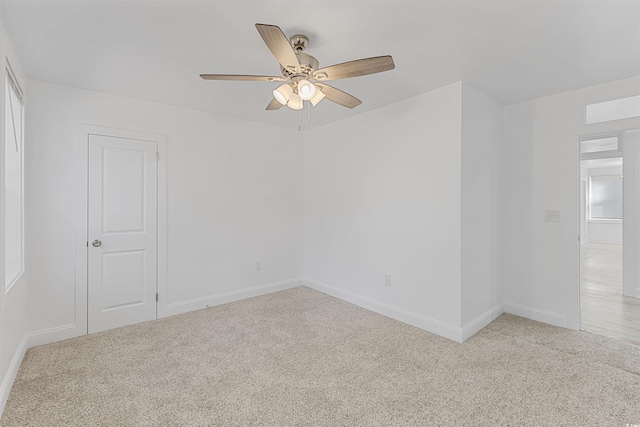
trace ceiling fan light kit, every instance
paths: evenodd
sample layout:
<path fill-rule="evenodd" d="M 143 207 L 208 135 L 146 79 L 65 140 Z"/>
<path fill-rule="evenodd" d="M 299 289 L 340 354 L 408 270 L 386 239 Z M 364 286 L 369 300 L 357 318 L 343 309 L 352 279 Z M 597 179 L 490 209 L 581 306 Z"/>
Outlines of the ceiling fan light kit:
<path fill-rule="evenodd" d="M 302 100 L 308 101 L 315 95 L 316 91 L 316 87 L 312 83 L 307 80 L 303 79 L 298 82 L 297 86 L 298 90 L 298 94 Z"/>
<path fill-rule="evenodd" d="M 300 110 L 304 107 L 303 100 L 299 95 L 294 93 L 295 94 L 292 94 L 287 103 L 288 107 L 294 110 Z"/>
<path fill-rule="evenodd" d="M 314 107 L 324 98 L 348 108 L 354 108 L 361 104 L 360 100 L 345 92 L 324 83 L 325 81 L 342 79 L 378 73 L 396 68 L 390 55 L 356 60 L 334 65 L 320 69 L 318 60 L 304 51 L 308 46 L 309 40 L 305 35 L 297 34 L 288 39 L 276 25 L 256 24 L 256 28 L 267 46 L 280 64 L 281 76 L 238 75 L 224 74 L 201 74 L 200 77 L 205 80 L 252 81 L 286 82 L 272 91 L 273 98 L 266 108 L 269 111 L 278 109 L 285 105 L 294 110 L 301 110 L 304 106 L 304 101 L 308 101 Z M 316 83 L 322 81 L 321 85 Z"/>
<path fill-rule="evenodd" d="M 316 88 L 316 91 L 314 96 L 309 100 L 313 107 L 314 106 L 315 107 L 325 96 L 325 94 L 320 90 Z"/>
<path fill-rule="evenodd" d="M 293 93 L 292 87 L 288 84 L 284 84 L 277 88 L 273 90 L 273 94 L 275 99 L 282 105 L 286 105 L 289 99 Z"/>

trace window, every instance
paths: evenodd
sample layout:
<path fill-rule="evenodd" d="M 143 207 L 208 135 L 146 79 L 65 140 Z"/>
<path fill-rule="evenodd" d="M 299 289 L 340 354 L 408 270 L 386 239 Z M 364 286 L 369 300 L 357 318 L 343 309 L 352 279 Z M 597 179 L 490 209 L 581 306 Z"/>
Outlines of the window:
<path fill-rule="evenodd" d="M 589 220 L 622 220 L 623 206 L 623 183 L 622 176 L 616 175 L 610 176 L 592 176 L 590 182 L 589 207 Z"/>
<path fill-rule="evenodd" d="M 581 154 L 600 153 L 605 152 L 603 153 L 612 152 L 610 151 L 616 152 L 616 156 L 618 155 L 617 152 L 620 150 L 619 145 L 618 136 L 614 136 L 612 137 L 606 137 L 581 141 Z"/>
<path fill-rule="evenodd" d="M 7 291 L 18 281 L 24 270 L 24 232 L 23 201 L 24 197 L 23 184 L 23 100 L 22 93 L 9 67 L 6 73 L 5 88 L 4 165 L 4 187 L 3 191 L 4 201 L 4 242 L 5 290 Z"/>
<path fill-rule="evenodd" d="M 640 116 L 640 95 L 634 96 L 600 103 L 587 105 L 586 110 L 586 124 L 591 124 Z"/>

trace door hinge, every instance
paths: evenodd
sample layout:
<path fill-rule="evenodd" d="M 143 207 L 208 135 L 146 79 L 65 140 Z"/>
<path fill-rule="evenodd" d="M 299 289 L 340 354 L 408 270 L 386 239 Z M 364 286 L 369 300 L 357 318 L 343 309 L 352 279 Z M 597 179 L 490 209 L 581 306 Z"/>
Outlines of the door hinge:
<path fill-rule="evenodd" d="M 158 152 L 156 152 L 156 160 L 159 161 L 160 157 L 160 153 Z"/>
<path fill-rule="evenodd" d="M 87 240 L 86 245 L 88 248 L 88 242 Z"/>
<path fill-rule="evenodd" d="M 159 295 L 157 292 L 156 294 L 156 301 L 157 303 L 159 299 Z"/>

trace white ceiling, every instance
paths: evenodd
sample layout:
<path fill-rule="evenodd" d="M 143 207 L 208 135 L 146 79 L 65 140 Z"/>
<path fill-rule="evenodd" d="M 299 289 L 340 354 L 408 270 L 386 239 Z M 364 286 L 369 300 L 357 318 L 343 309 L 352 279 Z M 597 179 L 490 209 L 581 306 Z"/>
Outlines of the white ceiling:
<path fill-rule="evenodd" d="M 463 80 L 502 103 L 508 104 L 640 74 L 640 1 L 482 1 L 238 1 L 197 1 L 3 0 L 3 20 L 29 78 L 184 107 L 291 128 L 298 127 L 298 112 L 287 109 L 264 111 L 276 83 L 203 81 L 197 76 L 201 73 L 279 74 L 279 66 L 256 31 L 254 23 L 276 24 L 289 36 L 298 32 L 310 36 L 308 53 L 318 58 L 321 67 L 360 58 L 391 54 L 397 67 L 390 72 L 333 82 L 334 86 L 347 91 L 364 102 L 352 111 L 325 100 L 310 111 L 312 128 Z"/>

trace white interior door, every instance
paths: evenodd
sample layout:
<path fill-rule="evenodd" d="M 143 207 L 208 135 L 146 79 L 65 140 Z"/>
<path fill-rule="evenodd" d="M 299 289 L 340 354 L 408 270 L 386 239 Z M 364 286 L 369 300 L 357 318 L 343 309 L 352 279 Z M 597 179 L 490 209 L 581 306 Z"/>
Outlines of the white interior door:
<path fill-rule="evenodd" d="M 88 170 L 88 332 L 91 333 L 154 319 L 156 318 L 157 268 L 157 144 L 153 142 L 99 135 L 89 135 Z"/>

